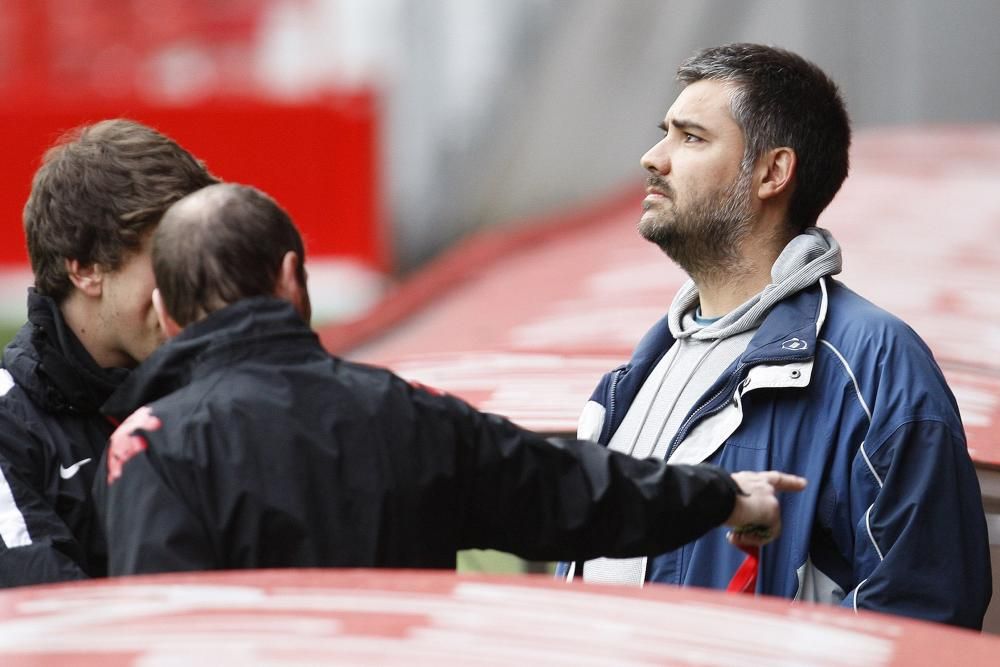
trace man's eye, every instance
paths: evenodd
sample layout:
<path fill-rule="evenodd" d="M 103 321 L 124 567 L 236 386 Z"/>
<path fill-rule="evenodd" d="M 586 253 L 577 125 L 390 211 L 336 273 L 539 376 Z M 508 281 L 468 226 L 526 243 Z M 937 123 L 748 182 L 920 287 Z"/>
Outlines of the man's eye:
<path fill-rule="evenodd" d="M 687 143 L 693 143 L 702 141 L 701 137 L 688 133 L 684 133 L 684 141 Z"/>

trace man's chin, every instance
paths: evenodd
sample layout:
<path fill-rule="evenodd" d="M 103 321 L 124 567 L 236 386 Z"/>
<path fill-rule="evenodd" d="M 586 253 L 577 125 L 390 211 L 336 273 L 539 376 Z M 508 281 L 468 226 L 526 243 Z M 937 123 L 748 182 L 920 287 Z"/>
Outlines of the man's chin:
<path fill-rule="evenodd" d="M 638 225 L 638 231 L 644 239 L 660 248 L 671 260 L 685 268 L 684 260 L 686 256 L 684 250 L 691 240 L 680 234 L 676 226 L 664 223 L 663 219 L 649 220 L 642 218 Z"/>
<path fill-rule="evenodd" d="M 664 220 L 662 216 L 646 214 L 640 217 L 637 227 L 639 234 L 648 241 L 655 243 L 659 245 L 662 239 L 672 234 L 668 231 L 669 221 Z"/>

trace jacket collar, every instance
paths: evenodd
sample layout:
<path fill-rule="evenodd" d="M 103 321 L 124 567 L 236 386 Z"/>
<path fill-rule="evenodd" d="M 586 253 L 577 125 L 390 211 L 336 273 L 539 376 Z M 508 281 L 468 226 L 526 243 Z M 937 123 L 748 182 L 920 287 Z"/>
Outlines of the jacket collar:
<path fill-rule="evenodd" d="M 67 412 L 85 414 L 97 414 L 99 406 L 128 376 L 129 370 L 124 368 L 101 369 L 66 323 L 58 306 L 51 298 L 38 294 L 33 287 L 28 290 L 28 321 L 3 352 L 3 366 L 8 369 L 17 384 L 39 405 L 49 412 Z"/>
<path fill-rule="evenodd" d="M 188 326 L 178 335 L 162 346 L 135 370 L 131 375 L 110 397 L 101 410 L 112 419 L 121 420 L 142 406 L 184 387 L 196 378 L 243 359 L 268 357 L 281 353 L 282 347 L 273 345 L 277 338 L 299 337 L 312 342 L 314 348 L 322 352 L 315 334 L 287 301 L 271 297 L 254 297 L 236 302 Z M 306 348 L 299 346 L 296 350 L 300 356 Z"/>
<path fill-rule="evenodd" d="M 814 285 L 798 292 L 775 305 L 766 316 L 744 352 L 737 361 L 737 365 L 752 365 L 766 361 L 781 363 L 806 360 L 813 357 L 819 331 L 825 318 L 826 308 L 826 279 L 822 278 Z M 669 329 L 668 317 L 663 317 L 646 335 L 639 343 L 628 365 L 629 372 L 636 370 L 644 379 L 663 355 L 676 342 Z"/>
<path fill-rule="evenodd" d="M 827 301 L 826 278 L 822 278 L 813 286 L 799 292 L 775 305 L 767 316 L 741 356 L 739 362 L 745 365 L 754 365 L 767 361 L 781 364 L 814 358 L 817 341 L 826 315 Z"/>
<path fill-rule="evenodd" d="M 706 392 L 706 396 L 723 396 L 725 392 L 721 391 L 727 383 L 742 380 L 744 375 L 757 366 L 767 363 L 775 365 L 808 362 L 814 358 L 819 332 L 825 319 L 827 305 L 826 278 L 821 278 L 816 284 L 800 291 L 777 303 L 766 316 L 744 352 L 716 381 Z M 642 385 L 655 366 L 675 341 L 670 332 L 668 317 L 663 317 L 640 341 L 629 363 L 618 370 L 609 390 L 611 396 L 605 407 L 615 404 L 626 407 L 616 411 L 611 409 L 601 433 L 601 441 L 605 442 L 617 428 Z M 800 373 L 798 378 L 807 380 L 809 375 Z"/>

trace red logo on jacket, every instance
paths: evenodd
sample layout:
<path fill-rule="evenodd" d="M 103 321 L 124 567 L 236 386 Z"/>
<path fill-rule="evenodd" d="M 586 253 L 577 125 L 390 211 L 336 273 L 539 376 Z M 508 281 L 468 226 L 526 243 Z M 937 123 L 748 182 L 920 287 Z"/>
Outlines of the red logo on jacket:
<path fill-rule="evenodd" d="M 127 418 L 111 435 L 107 460 L 108 476 L 107 481 L 109 486 L 121 476 L 124 464 L 135 455 L 147 449 L 148 444 L 145 438 L 134 432 L 138 430 L 153 431 L 159 429 L 162 424 L 160 419 L 153 414 L 149 406 L 143 406 Z"/>

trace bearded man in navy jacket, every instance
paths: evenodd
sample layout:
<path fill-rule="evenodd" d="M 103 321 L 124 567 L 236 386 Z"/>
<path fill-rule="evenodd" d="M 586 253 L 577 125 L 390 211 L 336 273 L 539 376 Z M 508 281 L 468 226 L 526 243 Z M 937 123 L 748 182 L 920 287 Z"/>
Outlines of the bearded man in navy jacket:
<path fill-rule="evenodd" d="M 908 326 L 830 277 L 841 269 L 841 249 L 830 233 L 814 225 L 847 176 L 851 129 L 837 86 L 817 66 L 788 51 L 754 44 L 733 44 L 700 51 L 680 65 L 677 77 L 684 87 L 661 124 L 665 136 L 641 158 L 649 177 L 638 230 L 688 273 L 690 279 L 677 293 L 667 313 L 640 341 L 630 362 L 604 376 L 581 415 L 578 434 L 637 457 L 660 456 L 672 463 L 713 463 L 731 470 L 778 468 L 809 478 L 811 487 L 783 503 L 784 534 L 758 553 L 745 556 L 731 549 L 718 529 L 677 550 L 650 559 L 600 559 L 560 566 L 562 575 L 593 581 L 641 584 L 646 581 L 724 588 L 748 570 L 756 593 L 825 602 L 980 628 L 991 594 L 987 529 L 979 489 L 955 399 L 929 349 Z"/>

